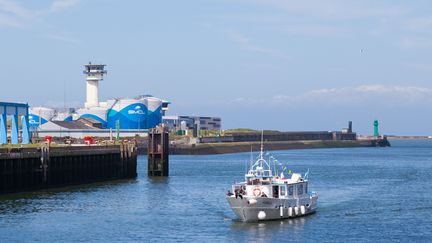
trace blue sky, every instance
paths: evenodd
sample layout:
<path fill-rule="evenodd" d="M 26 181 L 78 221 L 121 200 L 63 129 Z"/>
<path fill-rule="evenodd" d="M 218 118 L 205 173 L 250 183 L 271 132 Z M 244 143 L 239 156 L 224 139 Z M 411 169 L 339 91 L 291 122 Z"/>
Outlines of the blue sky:
<path fill-rule="evenodd" d="M 428 1 L 366 0 L 362 1 L 346 0 L 231 0 L 161 1 L 68 0 L 33 1 L 0 0 L 0 64 L 1 100 L 27 102 L 31 105 L 43 105 L 57 107 L 83 105 L 85 97 L 85 81 L 81 66 L 89 61 L 107 64 L 108 75 L 101 85 L 101 100 L 116 97 L 131 97 L 141 94 L 151 94 L 172 101 L 170 114 L 222 116 L 224 128 L 245 127 L 260 129 L 299 130 L 335 130 L 346 126 L 347 120 L 353 120 L 355 130 L 363 134 L 371 134 L 373 119 L 380 119 L 382 134 L 432 135 L 431 119 L 432 89 L 432 3 Z"/>

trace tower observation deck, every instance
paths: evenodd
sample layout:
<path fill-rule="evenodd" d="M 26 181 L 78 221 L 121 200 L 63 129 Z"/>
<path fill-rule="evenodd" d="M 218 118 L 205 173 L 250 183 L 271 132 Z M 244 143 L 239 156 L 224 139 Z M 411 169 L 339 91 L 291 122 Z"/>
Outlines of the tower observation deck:
<path fill-rule="evenodd" d="M 91 62 L 88 63 L 90 64 L 84 65 L 85 69 L 83 73 L 87 75 L 86 80 L 87 84 L 86 87 L 86 98 L 85 107 L 88 108 L 95 107 L 99 106 L 99 100 L 98 91 L 99 81 L 103 80 L 103 76 L 108 72 L 104 69 L 106 65 L 100 64 L 91 64 Z"/>

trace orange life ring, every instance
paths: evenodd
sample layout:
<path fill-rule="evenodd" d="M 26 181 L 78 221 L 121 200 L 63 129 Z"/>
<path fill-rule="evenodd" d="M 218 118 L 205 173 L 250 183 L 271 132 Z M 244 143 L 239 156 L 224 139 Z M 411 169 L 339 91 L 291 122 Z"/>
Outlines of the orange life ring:
<path fill-rule="evenodd" d="M 254 188 L 253 191 L 253 195 L 256 197 L 261 195 L 261 189 L 259 188 Z"/>

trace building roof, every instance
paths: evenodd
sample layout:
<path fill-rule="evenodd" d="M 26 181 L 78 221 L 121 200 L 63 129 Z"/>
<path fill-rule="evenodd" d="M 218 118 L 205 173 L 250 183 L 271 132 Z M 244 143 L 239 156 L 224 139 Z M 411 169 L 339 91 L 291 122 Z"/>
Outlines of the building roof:
<path fill-rule="evenodd" d="M 23 107 L 27 108 L 30 106 L 26 103 L 20 103 L 4 102 L 0 102 L 0 106 L 4 106 L 19 107 Z"/>
<path fill-rule="evenodd" d="M 60 127 L 67 129 L 99 129 L 94 127 L 93 127 L 86 124 L 82 122 L 78 121 L 52 121 L 52 123 L 53 123 Z"/>

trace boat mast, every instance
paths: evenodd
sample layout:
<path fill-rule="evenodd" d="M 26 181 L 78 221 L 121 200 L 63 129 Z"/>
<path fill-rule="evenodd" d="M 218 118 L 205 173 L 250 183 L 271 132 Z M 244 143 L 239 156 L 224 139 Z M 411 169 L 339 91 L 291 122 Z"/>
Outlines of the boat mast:
<path fill-rule="evenodd" d="M 248 165 L 249 170 L 251 170 L 253 165 L 253 149 L 251 144 L 251 149 L 250 158 L 249 167 Z M 247 172 L 249 172 L 248 170 Z"/>
<path fill-rule="evenodd" d="M 263 155 L 263 131 L 262 129 L 261 140 L 261 147 L 260 151 L 261 149 L 260 156 L 260 166 L 263 167 L 263 163 L 262 161 L 264 160 Z"/>

